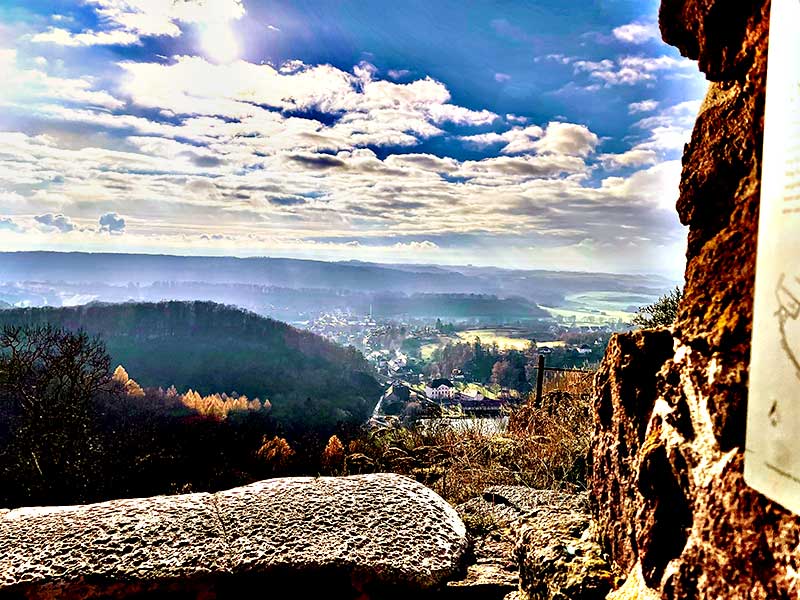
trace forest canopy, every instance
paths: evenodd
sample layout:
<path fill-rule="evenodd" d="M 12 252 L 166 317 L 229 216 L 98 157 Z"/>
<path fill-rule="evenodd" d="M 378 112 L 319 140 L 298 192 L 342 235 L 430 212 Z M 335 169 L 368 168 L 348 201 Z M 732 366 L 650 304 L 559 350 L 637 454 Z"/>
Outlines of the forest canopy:
<path fill-rule="evenodd" d="M 191 389 L 202 396 L 224 392 L 268 399 L 272 405 L 272 417 L 288 429 L 331 428 L 341 422 L 364 422 L 382 391 L 363 355 L 353 348 L 343 348 L 316 335 L 238 308 L 207 302 L 171 302 L 156 303 L 92 304 L 77 307 L 12 309 L 0 312 L 0 325 L 48 325 L 73 331 L 83 331 L 104 341 L 112 366 L 121 364 L 142 387 L 174 387 L 181 392 Z"/>

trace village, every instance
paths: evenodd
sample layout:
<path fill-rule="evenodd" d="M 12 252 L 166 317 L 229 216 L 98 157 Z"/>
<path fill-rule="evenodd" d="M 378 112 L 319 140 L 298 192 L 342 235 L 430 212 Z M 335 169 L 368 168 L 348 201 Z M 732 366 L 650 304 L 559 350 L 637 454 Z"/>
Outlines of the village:
<path fill-rule="evenodd" d="M 439 319 L 379 320 L 369 315 L 361 316 L 338 312 L 323 314 L 308 324 L 310 330 L 340 344 L 353 346 L 362 352 L 375 369 L 386 388 L 371 417 L 372 424 L 382 425 L 394 419 L 407 423 L 434 418 L 502 418 L 509 408 L 524 401 L 533 388 L 540 357 L 550 368 L 591 370 L 602 355 L 611 334 L 622 326 L 616 323 L 580 324 L 554 319 L 511 325 L 474 322 L 444 323 Z M 476 365 L 475 352 L 482 353 L 483 369 Z M 463 358 L 453 359 L 449 354 L 464 354 Z"/>

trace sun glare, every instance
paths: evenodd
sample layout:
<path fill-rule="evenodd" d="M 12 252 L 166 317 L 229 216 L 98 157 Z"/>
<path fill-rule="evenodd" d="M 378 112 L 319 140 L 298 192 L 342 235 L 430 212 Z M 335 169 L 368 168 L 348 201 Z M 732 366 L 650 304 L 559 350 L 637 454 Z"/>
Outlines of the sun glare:
<path fill-rule="evenodd" d="M 218 63 L 228 63 L 234 61 L 239 57 L 240 51 L 239 43 L 229 24 L 225 23 L 215 23 L 202 26 L 201 39 L 204 52 L 209 58 Z"/>

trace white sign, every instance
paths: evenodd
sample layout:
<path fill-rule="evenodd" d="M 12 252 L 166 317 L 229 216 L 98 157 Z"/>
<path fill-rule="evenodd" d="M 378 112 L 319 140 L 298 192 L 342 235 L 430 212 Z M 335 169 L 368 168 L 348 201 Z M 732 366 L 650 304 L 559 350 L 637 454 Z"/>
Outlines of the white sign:
<path fill-rule="evenodd" d="M 800 513 L 800 0 L 772 0 L 768 65 L 761 200 L 756 271 L 755 296 L 744 477 L 750 486 L 796 513 Z"/>

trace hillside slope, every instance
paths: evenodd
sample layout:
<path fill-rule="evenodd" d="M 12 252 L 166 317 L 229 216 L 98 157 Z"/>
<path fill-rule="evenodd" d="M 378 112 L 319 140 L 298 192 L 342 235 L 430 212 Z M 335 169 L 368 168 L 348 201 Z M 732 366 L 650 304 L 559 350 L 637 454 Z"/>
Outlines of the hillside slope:
<path fill-rule="evenodd" d="M 203 394 L 226 391 L 271 399 L 275 419 L 289 423 L 302 421 L 309 425 L 319 422 L 357 421 L 364 420 L 382 390 L 371 373 L 371 368 L 357 350 L 338 346 L 316 335 L 240 309 L 208 302 L 172 302 L 157 303 L 91 304 L 77 307 L 12 309 L 0 313 L 0 325 L 48 324 L 73 330 L 82 329 L 105 340 L 113 365 L 122 364 L 142 386 L 175 386 L 181 391 L 191 388 Z"/>

